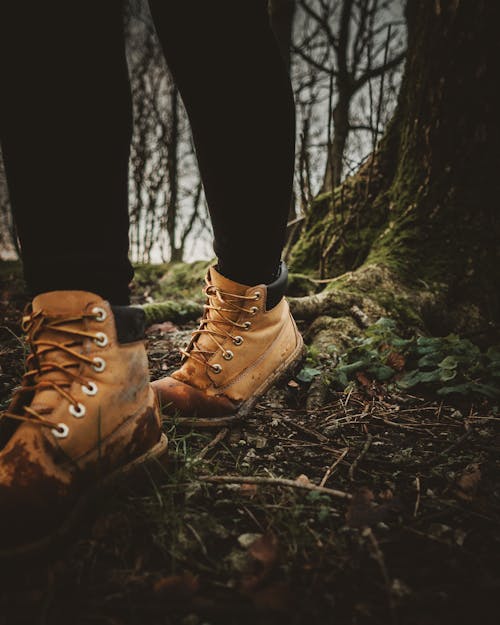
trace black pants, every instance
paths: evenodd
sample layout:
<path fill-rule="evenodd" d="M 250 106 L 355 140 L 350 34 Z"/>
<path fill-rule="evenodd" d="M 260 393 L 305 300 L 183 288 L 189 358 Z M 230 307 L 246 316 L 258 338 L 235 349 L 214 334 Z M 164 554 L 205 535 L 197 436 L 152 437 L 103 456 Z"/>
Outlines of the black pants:
<path fill-rule="evenodd" d="M 131 100 L 123 37 L 122 0 L 87 0 L 81 3 L 64 0 L 31 1 L 7 0 L 0 4 L 0 134 L 11 200 L 21 245 L 26 279 L 33 293 L 62 289 L 92 290 L 116 303 L 127 303 L 132 270 L 128 257 L 127 173 L 132 124 Z M 219 268 L 230 278 L 250 285 L 271 280 L 279 261 L 290 202 L 293 175 L 295 127 L 293 96 L 289 79 L 271 30 L 264 0 L 150 0 L 151 9 L 164 53 L 185 105 L 190 120 L 197 156 L 213 225 Z"/>

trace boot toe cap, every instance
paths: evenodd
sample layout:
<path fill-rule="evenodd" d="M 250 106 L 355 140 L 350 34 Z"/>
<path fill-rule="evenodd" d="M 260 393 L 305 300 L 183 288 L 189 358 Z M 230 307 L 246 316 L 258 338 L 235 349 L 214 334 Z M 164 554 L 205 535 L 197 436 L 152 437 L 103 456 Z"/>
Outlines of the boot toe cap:
<path fill-rule="evenodd" d="M 204 391 L 172 377 L 166 377 L 152 383 L 162 410 L 166 409 L 171 411 L 182 417 L 200 417 L 213 418 L 231 415 L 237 411 L 238 406 L 230 399 L 222 395 L 216 396 L 208 394 Z"/>

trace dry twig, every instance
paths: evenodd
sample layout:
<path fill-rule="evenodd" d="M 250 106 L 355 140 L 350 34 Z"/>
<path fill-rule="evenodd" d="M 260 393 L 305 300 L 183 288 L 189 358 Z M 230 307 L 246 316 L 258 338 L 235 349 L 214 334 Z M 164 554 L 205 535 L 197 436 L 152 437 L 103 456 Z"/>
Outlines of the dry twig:
<path fill-rule="evenodd" d="M 348 500 L 352 498 L 352 495 L 343 491 L 320 486 L 308 482 L 296 481 L 284 478 L 267 477 L 259 476 L 235 476 L 228 475 L 224 476 L 200 476 L 198 479 L 203 482 L 218 484 L 261 484 L 277 486 L 283 486 L 312 491 L 319 492 L 338 498 Z"/>
<path fill-rule="evenodd" d="M 354 472 L 358 465 L 361 461 L 367 452 L 373 440 L 373 436 L 368 432 L 365 443 L 360 453 L 354 461 L 349 469 L 349 479 L 354 482 Z"/>

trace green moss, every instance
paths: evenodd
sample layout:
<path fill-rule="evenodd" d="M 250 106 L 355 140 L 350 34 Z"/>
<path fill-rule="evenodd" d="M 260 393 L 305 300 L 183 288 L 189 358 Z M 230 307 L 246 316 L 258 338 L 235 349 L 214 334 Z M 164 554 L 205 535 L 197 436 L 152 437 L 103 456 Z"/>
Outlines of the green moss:
<path fill-rule="evenodd" d="M 134 282 L 141 286 L 146 285 L 155 285 L 168 269 L 169 265 L 168 263 L 156 264 L 146 264 L 138 263 L 134 265 Z"/>
<path fill-rule="evenodd" d="M 199 300 L 203 298 L 202 289 L 204 285 L 204 277 L 209 266 L 213 265 L 213 261 L 207 261 L 203 260 L 190 263 L 177 262 L 158 265 L 140 265 L 136 271 L 136 281 L 143 280 L 151 286 L 150 295 L 156 300 L 183 299 L 192 300 Z"/>
<path fill-rule="evenodd" d="M 379 198 L 375 201 L 371 200 L 372 194 L 367 194 L 367 187 L 375 189 L 378 183 L 371 181 L 372 172 L 366 168 L 359 175 L 347 180 L 333 192 L 333 201 L 331 193 L 325 193 L 315 199 L 303 226 L 300 238 L 292 249 L 290 257 L 290 268 L 294 271 L 321 277 L 336 277 L 347 271 L 351 271 L 362 265 L 370 251 L 374 241 L 384 227 L 387 213 L 387 203 Z"/>

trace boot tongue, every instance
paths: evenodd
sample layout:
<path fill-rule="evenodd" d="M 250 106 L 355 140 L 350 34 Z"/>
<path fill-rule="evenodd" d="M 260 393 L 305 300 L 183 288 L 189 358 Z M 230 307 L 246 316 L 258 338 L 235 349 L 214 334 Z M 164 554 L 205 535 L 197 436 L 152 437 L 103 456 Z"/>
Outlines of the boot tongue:
<path fill-rule="evenodd" d="M 81 316 L 88 311 L 89 305 L 99 303 L 102 299 L 95 294 L 83 291 L 53 291 L 36 296 L 32 303 L 33 313 L 42 313 L 48 318 L 48 322 Z M 65 344 L 78 353 L 82 351 L 81 340 L 76 336 L 42 327 L 35 337 L 35 341 L 49 341 L 60 344 Z M 43 414 L 51 412 L 61 399 L 61 395 L 55 390 L 48 388 L 39 390 L 35 395 L 31 403 L 32 408 Z M 61 364 L 75 361 L 75 367 L 71 367 L 71 371 L 76 372 L 78 361 L 65 351 L 54 348 L 47 351 L 48 346 L 40 345 L 38 349 L 40 365 L 49 362 Z M 72 381 L 72 377 L 60 370 L 54 370 L 37 376 L 36 381 L 50 380 L 66 388 Z M 82 321 L 67 322 L 59 326 L 62 328 L 84 330 Z"/>

